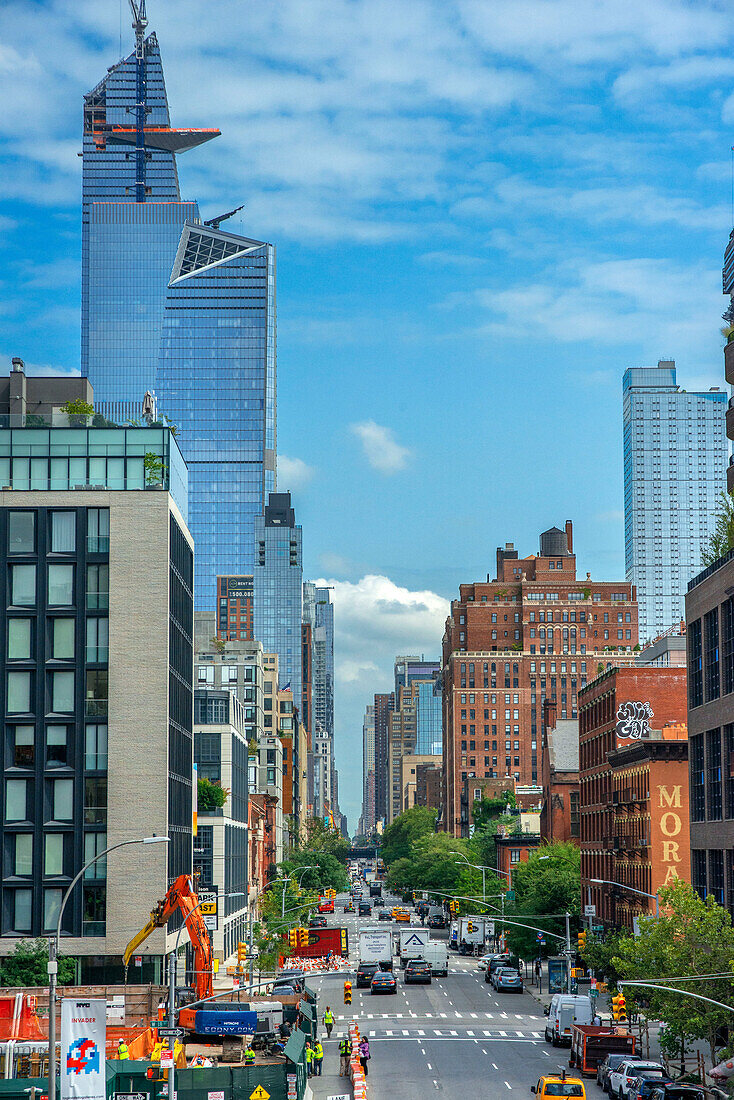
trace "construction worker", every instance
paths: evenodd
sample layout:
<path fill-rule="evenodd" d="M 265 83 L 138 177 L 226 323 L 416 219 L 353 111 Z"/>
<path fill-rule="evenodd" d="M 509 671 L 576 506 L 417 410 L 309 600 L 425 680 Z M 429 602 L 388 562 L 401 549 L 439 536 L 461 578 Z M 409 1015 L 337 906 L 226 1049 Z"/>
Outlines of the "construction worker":
<path fill-rule="evenodd" d="M 316 1038 L 313 1048 L 314 1072 L 316 1076 L 322 1076 L 322 1067 L 324 1055 L 323 1047 L 320 1041 Z"/>
<path fill-rule="evenodd" d="M 324 1014 L 324 1024 L 327 1034 L 327 1038 L 330 1038 L 334 1023 L 334 1016 L 330 1006 L 327 1005 Z"/>
<path fill-rule="evenodd" d="M 245 1065 L 255 1065 L 255 1053 L 249 1045 L 245 1051 L 244 1059 Z"/>
<path fill-rule="evenodd" d="M 347 1036 L 339 1041 L 340 1069 L 339 1076 L 349 1076 L 349 1067 L 352 1050 L 351 1039 Z"/>
<path fill-rule="evenodd" d="M 307 1040 L 306 1045 L 305 1052 L 307 1075 L 309 1078 L 313 1075 L 314 1069 L 314 1051 L 312 1046 L 310 1040 Z"/>
<path fill-rule="evenodd" d="M 120 1060 L 129 1060 L 129 1053 L 128 1048 L 126 1043 L 121 1039 L 118 1044 L 117 1057 Z"/>

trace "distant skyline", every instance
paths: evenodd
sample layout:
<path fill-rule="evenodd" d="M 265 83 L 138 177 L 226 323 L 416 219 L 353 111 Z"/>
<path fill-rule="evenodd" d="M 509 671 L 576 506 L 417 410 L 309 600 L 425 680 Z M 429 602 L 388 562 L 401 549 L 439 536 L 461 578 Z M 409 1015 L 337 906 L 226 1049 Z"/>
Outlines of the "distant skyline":
<path fill-rule="evenodd" d="M 592 20 L 581 0 L 326 0 L 204 5 L 200 0 L 148 0 L 149 28 L 159 36 L 172 114 L 192 126 L 220 125 L 223 137 L 178 161 L 183 193 L 199 200 L 204 219 L 246 203 L 229 224 L 233 232 L 277 243 L 280 489 L 291 489 L 304 534 L 304 575 L 334 585 L 336 678 L 335 727 L 340 799 L 354 829 L 361 809 L 361 719 L 373 692 L 390 688 L 393 657 L 399 652 L 439 653 L 443 618 L 459 583 L 492 573 L 496 545 L 513 539 L 522 554 L 536 551 L 536 532 L 572 517 L 579 568 L 601 579 L 624 578 L 622 431 L 619 396 L 624 369 L 675 358 L 683 389 L 723 388 L 721 262 L 731 226 L 731 148 L 734 129 L 732 22 L 725 5 L 677 0 L 599 0 Z M 68 372 L 79 368 L 80 282 L 80 130 L 83 95 L 133 41 L 127 5 L 111 0 L 13 0 L 3 5 L 0 246 L 3 260 L 0 354 L 23 356 L 31 370 Z"/>

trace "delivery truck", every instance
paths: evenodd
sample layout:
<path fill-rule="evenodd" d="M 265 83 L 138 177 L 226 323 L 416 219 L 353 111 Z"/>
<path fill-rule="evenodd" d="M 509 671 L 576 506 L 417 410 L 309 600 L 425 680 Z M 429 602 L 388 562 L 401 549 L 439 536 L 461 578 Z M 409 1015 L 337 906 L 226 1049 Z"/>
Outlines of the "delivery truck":
<path fill-rule="evenodd" d="M 360 963 L 376 963 L 383 969 L 392 969 L 393 961 L 393 948 L 391 927 L 382 927 L 364 928 L 359 930 L 358 953 Z"/>
<path fill-rule="evenodd" d="M 422 959 L 424 955 L 424 950 L 430 939 L 430 933 L 427 929 L 412 927 L 408 929 L 402 929 L 399 934 L 399 955 L 401 968 L 405 968 L 407 962 L 412 959 Z"/>
<path fill-rule="evenodd" d="M 485 944 L 486 922 L 484 917 L 469 916 L 460 918 L 458 938 L 459 953 L 464 954 L 482 953 Z"/>
<path fill-rule="evenodd" d="M 632 1059 L 636 1054 L 636 1037 L 619 1026 L 608 1026 L 573 1024 L 571 1034 L 571 1051 L 569 1059 L 569 1066 L 578 1070 L 582 1075 L 595 1076 L 598 1066 L 608 1054 L 615 1053 L 629 1055 Z"/>
<path fill-rule="evenodd" d="M 431 965 L 431 973 L 435 976 L 448 976 L 448 948 L 445 941 L 435 940 L 429 940 L 429 942 L 425 945 L 423 955 L 424 960 Z"/>

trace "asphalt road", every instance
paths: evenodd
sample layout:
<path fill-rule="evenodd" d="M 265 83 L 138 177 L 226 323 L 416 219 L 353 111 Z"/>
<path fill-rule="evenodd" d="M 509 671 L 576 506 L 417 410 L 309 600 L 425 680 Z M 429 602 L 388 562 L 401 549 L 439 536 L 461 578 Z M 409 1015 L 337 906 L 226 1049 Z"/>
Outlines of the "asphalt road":
<path fill-rule="evenodd" d="M 369 1065 L 368 1087 L 373 1098 L 422 1100 L 438 1092 L 460 1099 L 486 1096 L 531 1099 L 530 1087 L 541 1074 L 567 1067 L 567 1051 L 553 1049 L 542 1039 L 545 1020 L 540 1005 L 528 994 L 499 994 L 486 984 L 475 960 L 449 952 L 449 977 L 433 979 L 431 985 L 405 985 L 397 964 L 398 995 L 372 995 L 369 990 L 354 990 L 352 1007 L 343 1006 L 343 973 L 308 979 L 319 995 L 319 1017 L 330 1003 L 336 1019 L 331 1040 L 326 1041 L 320 1027 L 325 1054 L 322 1078 L 312 1078 L 311 1085 L 315 1100 L 351 1093 L 348 1082 L 338 1077 L 338 1040 L 346 1033 L 350 1019 L 358 1020 L 361 1031 L 369 1036 L 372 1055 Z M 343 897 L 328 924 L 348 927 L 352 967 L 356 966 L 357 927 L 375 925 L 375 918 L 360 918 L 342 911 Z M 589 1090 L 591 1100 L 602 1098 L 592 1079 Z"/>

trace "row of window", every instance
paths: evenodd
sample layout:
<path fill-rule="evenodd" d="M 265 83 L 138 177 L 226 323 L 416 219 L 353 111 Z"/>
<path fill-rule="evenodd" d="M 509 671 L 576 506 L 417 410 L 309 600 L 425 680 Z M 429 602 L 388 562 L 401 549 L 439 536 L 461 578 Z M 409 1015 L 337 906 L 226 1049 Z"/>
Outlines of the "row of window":
<path fill-rule="evenodd" d="M 47 580 L 46 605 L 50 607 L 66 607 L 73 606 L 75 602 L 75 564 L 48 564 L 47 569 Z M 37 568 L 35 564 L 11 564 L 9 568 L 9 605 L 16 607 L 34 607 L 37 602 Z M 86 579 L 86 608 L 93 610 L 106 610 L 109 605 L 109 565 L 105 564 L 87 564 Z"/>
<path fill-rule="evenodd" d="M 76 671 L 46 671 L 45 713 L 64 714 L 73 714 L 75 710 Z M 29 671 L 8 671 L 6 675 L 6 714 L 11 715 L 32 713 L 36 707 L 32 706 L 34 682 L 37 672 Z M 85 682 L 85 713 L 87 717 L 103 717 L 107 715 L 108 701 L 108 670 L 87 670 Z"/>
<path fill-rule="evenodd" d="M 73 739 L 74 727 L 63 724 L 48 724 L 45 729 L 45 754 L 43 730 L 39 735 L 39 753 L 48 768 L 74 766 Z M 24 724 L 8 725 L 6 733 L 6 767 L 11 768 L 34 768 L 36 761 L 36 730 L 34 724 Z M 107 724 L 94 723 L 85 727 L 84 766 L 86 771 L 103 771 L 107 769 Z"/>
<path fill-rule="evenodd" d="M 36 514 L 34 511 L 9 511 L 8 516 L 8 526 L 7 549 L 9 555 L 32 554 L 37 550 Z M 73 511 L 50 511 L 50 553 L 70 554 L 76 551 L 76 529 L 77 513 Z M 94 553 L 108 552 L 109 547 L 109 509 L 87 508 L 87 551 Z"/>
<path fill-rule="evenodd" d="M 74 660 L 75 654 L 76 619 L 57 616 L 46 619 L 47 659 L 64 660 Z M 7 659 L 11 661 L 16 660 L 30 660 L 34 653 L 34 630 L 35 620 L 30 618 L 12 617 L 8 619 L 7 638 Z M 109 648 L 109 620 L 105 617 L 91 617 L 86 620 L 86 663 L 98 663 L 107 661 Z"/>
<path fill-rule="evenodd" d="M 70 822 L 74 821 L 74 791 L 76 780 L 72 778 L 45 779 L 43 792 L 44 798 L 43 817 L 45 821 Z M 34 818 L 34 807 L 35 779 L 9 778 L 5 780 L 5 822 L 32 822 Z M 84 823 L 90 825 L 106 825 L 107 813 L 107 776 L 86 776 L 83 781 L 84 803 Z"/>

